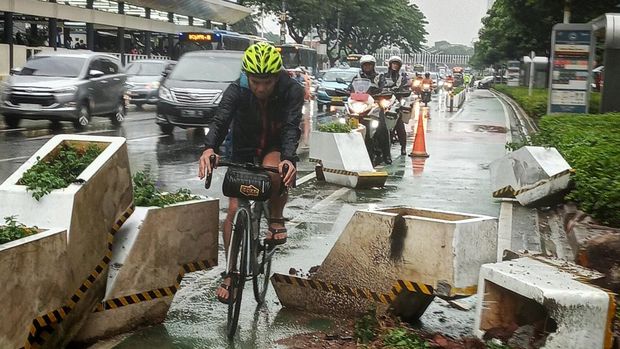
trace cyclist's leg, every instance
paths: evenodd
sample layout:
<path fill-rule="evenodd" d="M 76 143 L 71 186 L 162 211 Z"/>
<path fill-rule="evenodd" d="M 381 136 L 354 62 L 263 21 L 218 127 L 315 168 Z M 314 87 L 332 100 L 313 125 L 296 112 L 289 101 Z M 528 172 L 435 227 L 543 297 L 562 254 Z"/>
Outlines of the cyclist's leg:
<path fill-rule="evenodd" d="M 223 236 L 225 251 L 225 255 L 227 259 L 228 256 L 228 251 L 230 243 L 232 232 L 233 224 L 233 220 L 238 206 L 238 202 L 236 198 L 229 198 L 229 203 L 228 210 L 226 218 L 224 222 L 223 232 Z M 229 295 L 228 287 L 231 283 L 231 277 L 224 277 L 222 284 L 217 290 L 216 293 L 219 299 L 228 299 Z M 229 266 L 230 270 L 234 270 L 236 266 Z"/>
<path fill-rule="evenodd" d="M 271 238 L 278 240 L 286 239 L 287 235 L 283 219 L 283 210 L 288 198 L 287 192 L 279 196 L 281 181 L 279 175 L 271 172 L 273 187 L 272 195 L 269 201 L 269 205 L 270 219 L 274 219 L 269 224 L 271 230 L 277 231 Z M 263 166 L 270 166 L 277 167 L 281 161 L 280 155 L 280 151 L 270 151 L 263 159 Z M 269 239 L 271 234 L 267 233 L 267 239 Z"/>

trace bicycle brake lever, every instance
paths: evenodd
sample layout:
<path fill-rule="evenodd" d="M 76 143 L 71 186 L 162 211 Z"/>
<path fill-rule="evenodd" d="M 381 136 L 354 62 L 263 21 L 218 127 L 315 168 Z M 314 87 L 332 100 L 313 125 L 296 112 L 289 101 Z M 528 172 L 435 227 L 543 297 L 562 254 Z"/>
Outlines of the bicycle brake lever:
<path fill-rule="evenodd" d="M 211 155 L 209 159 L 211 171 L 207 174 L 205 182 L 205 189 L 209 189 L 211 185 L 213 171 L 216 163 L 216 157 L 215 155 Z"/>

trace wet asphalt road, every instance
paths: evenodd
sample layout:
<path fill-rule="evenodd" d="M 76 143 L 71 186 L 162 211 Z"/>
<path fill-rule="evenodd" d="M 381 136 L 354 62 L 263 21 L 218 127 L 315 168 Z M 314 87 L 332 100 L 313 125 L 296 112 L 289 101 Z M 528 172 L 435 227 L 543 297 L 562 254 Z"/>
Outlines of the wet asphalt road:
<path fill-rule="evenodd" d="M 505 153 L 507 122 L 502 105 L 487 91 L 476 91 L 468 100 L 462 113 L 439 112 L 436 101 L 431 104 L 431 118 L 428 122 L 426 141 L 430 159 L 415 162 L 407 156 L 400 156 L 397 145 L 392 148 L 394 163 L 385 169 L 391 174 L 384 189 L 354 190 L 310 180 L 293 190 L 284 215 L 292 220 L 289 224 L 289 243 L 274 257 L 273 272 L 287 273 L 291 266 L 306 271 L 312 266 L 320 264 L 355 210 L 374 206 L 405 205 L 495 216 L 499 215 L 499 203 L 491 198 L 488 164 Z M 164 324 L 138 331 L 121 342 L 109 342 L 105 347 L 130 348 L 272 348 L 277 340 L 297 333 L 329 329 L 333 320 L 304 315 L 281 307 L 272 288 L 268 293 L 265 307 L 257 310 L 251 296 L 244 299 L 238 334 L 232 342 L 227 341 L 225 333 L 226 307 L 215 300 L 214 295 L 224 264 L 221 247 L 220 266 L 210 271 L 190 274 L 185 277 L 182 288 L 177 294 Z M 127 137 L 132 173 L 149 167 L 163 189 L 172 191 L 184 186 L 199 194 L 221 197 L 220 185 L 223 173 L 216 173 L 212 189 L 207 193 L 197 177 L 197 160 L 202 150 L 203 130 L 176 130 L 173 137 L 161 135 L 155 121 L 154 108 L 147 106 L 145 111 L 132 110 L 121 129 L 114 129 L 107 120 L 96 121 L 83 134 Z M 23 130 L 0 130 L 0 181 L 4 180 L 54 134 L 47 129 L 47 122 L 23 122 Z M 474 313 L 451 309 L 444 301 L 436 300 L 421 319 L 420 326 L 432 331 L 440 331 L 456 336 L 470 334 Z M 300 179 L 313 171 L 313 164 L 303 160 L 300 164 Z M 224 217 L 227 201 L 222 199 L 220 219 Z M 65 129 L 56 133 L 73 133 L 72 125 L 67 124 Z M 307 148 L 301 147 L 302 159 L 307 158 Z M 316 121 L 307 119 L 306 127 L 312 128 Z"/>

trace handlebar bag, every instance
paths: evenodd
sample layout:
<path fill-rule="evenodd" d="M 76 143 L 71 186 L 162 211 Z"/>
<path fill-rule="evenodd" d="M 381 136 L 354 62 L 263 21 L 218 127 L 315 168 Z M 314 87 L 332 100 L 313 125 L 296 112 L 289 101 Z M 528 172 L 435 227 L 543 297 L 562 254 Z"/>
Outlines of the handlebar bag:
<path fill-rule="evenodd" d="M 225 175 L 223 183 L 223 194 L 227 197 L 232 197 L 258 201 L 266 201 L 271 197 L 272 191 L 272 185 L 271 178 L 268 172 L 263 170 L 250 170 L 242 168 L 229 167 Z"/>

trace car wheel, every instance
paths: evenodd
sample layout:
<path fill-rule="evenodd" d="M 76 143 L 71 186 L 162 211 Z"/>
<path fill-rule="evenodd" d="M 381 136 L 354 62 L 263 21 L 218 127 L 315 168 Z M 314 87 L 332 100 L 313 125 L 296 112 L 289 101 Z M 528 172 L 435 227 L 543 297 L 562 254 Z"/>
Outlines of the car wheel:
<path fill-rule="evenodd" d="M 73 123 L 75 128 L 79 130 L 81 130 L 87 127 L 90 123 L 91 118 L 90 111 L 86 103 L 82 103 L 78 108 L 78 111 L 77 118 Z"/>
<path fill-rule="evenodd" d="M 137 110 L 143 110 L 143 103 L 137 103 L 136 104 L 135 103 Z"/>
<path fill-rule="evenodd" d="M 317 107 L 319 112 L 323 112 L 324 108 L 324 105 L 322 104 L 318 104 Z"/>
<path fill-rule="evenodd" d="M 127 113 L 126 107 L 124 102 L 121 100 L 117 105 L 115 113 L 110 116 L 111 121 L 114 126 L 120 126 L 123 121 L 125 120 Z"/>
<path fill-rule="evenodd" d="M 172 134 L 174 129 L 174 125 L 170 124 L 159 124 L 160 129 L 163 134 L 170 135 Z"/>
<path fill-rule="evenodd" d="M 50 123 L 50 129 L 53 130 L 61 130 L 62 128 L 61 122 L 57 120 L 52 120 Z"/>
<path fill-rule="evenodd" d="M 21 122 L 21 119 L 18 117 L 11 115 L 7 115 L 4 117 L 4 121 L 8 127 L 8 128 L 13 129 L 18 128 Z"/>

